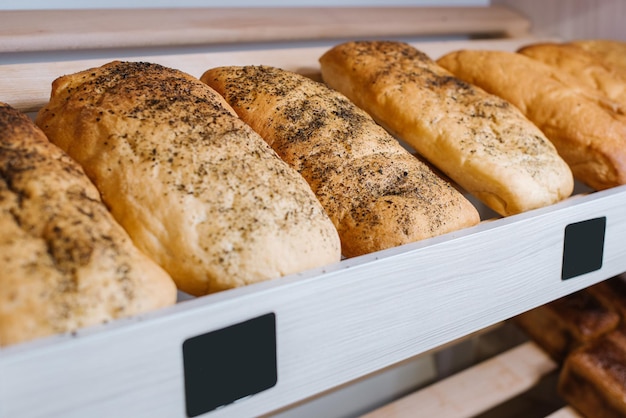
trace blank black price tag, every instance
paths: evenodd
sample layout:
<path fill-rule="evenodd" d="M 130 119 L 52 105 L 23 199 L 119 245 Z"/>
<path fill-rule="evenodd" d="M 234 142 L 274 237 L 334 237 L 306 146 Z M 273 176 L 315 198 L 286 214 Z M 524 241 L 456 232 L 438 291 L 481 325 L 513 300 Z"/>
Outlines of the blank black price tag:
<path fill-rule="evenodd" d="M 606 216 L 568 225 L 565 230 L 563 262 L 562 271 L 562 280 L 573 278 L 590 272 L 598 270 L 602 267 L 606 225 Z"/>
<path fill-rule="evenodd" d="M 235 401 L 273 387 L 277 382 L 276 337 L 275 314 L 271 313 L 218 330 L 187 339 L 183 344 L 184 379 L 187 416 L 194 417 Z"/>

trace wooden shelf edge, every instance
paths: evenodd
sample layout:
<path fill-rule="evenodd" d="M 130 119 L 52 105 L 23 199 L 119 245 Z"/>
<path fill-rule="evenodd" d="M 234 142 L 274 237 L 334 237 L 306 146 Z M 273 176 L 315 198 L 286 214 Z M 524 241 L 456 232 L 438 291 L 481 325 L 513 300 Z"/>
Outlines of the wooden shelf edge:
<path fill-rule="evenodd" d="M 526 342 L 501 354 L 384 406 L 363 416 L 362 418 L 407 418 L 415 416 L 417 411 L 424 416 L 435 416 L 439 418 L 454 418 L 469 417 L 487 410 L 519 394 L 533 386 L 545 375 L 556 369 L 557 364 L 532 342 Z"/>
<path fill-rule="evenodd" d="M 210 68 L 222 65 L 270 65 L 293 71 L 316 78 L 320 78 L 318 58 L 330 47 L 325 45 L 288 48 L 281 45 L 274 48 L 230 50 L 224 51 L 219 48 L 190 52 L 163 54 L 152 54 L 156 51 L 145 50 L 129 55 L 119 51 L 108 53 L 102 50 L 95 58 L 77 51 L 76 54 L 40 53 L 37 59 L 15 60 L 14 64 L 7 59 L 0 67 L 0 84 L 1 100 L 24 112 L 36 112 L 48 102 L 52 81 L 62 75 L 80 71 L 102 65 L 115 59 L 152 62 L 178 69 L 197 77 Z M 413 42 L 411 44 L 435 59 L 447 52 L 463 48 L 481 49 L 479 48 L 513 51 L 523 45 L 539 41 L 531 36 L 521 38 L 478 40 L 456 40 Z"/>
<path fill-rule="evenodd" d="M 271 42 L 349 38 L 412 37 L 441 35 L 480 35 L 493 34 L 516 37 L 529 33 L 530 22 L 519 13 L 504 6 L 480 7 L 360 7 L 314 8 L 306 7 L 274 8 L 213 8 L 139 9 L 0 11 L 0 53 L 36 51 L 170 46 Z"/>

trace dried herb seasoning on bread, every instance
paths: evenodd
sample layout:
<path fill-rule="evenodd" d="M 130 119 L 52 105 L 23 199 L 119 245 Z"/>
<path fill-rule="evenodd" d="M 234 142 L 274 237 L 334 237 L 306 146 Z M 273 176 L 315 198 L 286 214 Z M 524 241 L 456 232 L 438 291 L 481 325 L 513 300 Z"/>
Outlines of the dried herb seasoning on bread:
<path fill-rule="evenodd" d="M 0 276 L 0 346 L 12 344 L 50 335 L 74 331 L 79 328 L 141 313 L 173 304 L 176 300 L 176 286 L 166 272 L 136 248 L 126 232 L 113 218 L 100 198 L 99 193 L 78 164 L 59 148 L 49 142 L 42 131 L 24 114 L 0 102 L 0 231 L 0 257 L 2 268 Z"/>
<path fill-rule="evenodd" d="M 181 290 L 194 295 L 201 295 L 270 279 L 339 261 L 341 256 L 337 232 L 307 183 L 291 168 L 248 126 L 240 119 L 216 92 L 196 78 L 177 70 L 150 63 L 113 62 L 103 66 L 59 78 L 54 82 L 50 103 L 39 112 L 36 121 L 51 139 L 79 162 L 100 190 L 111 211 L 139 246 L 170 273 Z"/>
<path fill-rule="evenodd" d="M 221 67 L 207 70 L 201 79 L 222 94 L 235 111 L 261 135 L 285 161 L 300 172 L 309 183 L 339 231 L 344 256 L 355 256 L 428 238 L 477 224 L 480 220 L 476 209 L 459 191 L 401 146 L 397 140 L 373 121 L 371 117 L 340 93 L 302 75 L 278 68 L 265 66 L 247 66 L 243 67 Z"/>

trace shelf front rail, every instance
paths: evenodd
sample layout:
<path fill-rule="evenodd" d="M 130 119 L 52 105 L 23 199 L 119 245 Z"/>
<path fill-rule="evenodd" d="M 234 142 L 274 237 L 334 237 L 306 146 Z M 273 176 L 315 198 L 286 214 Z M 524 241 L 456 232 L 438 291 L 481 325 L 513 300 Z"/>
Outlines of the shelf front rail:
<path fill-rule="evenodd" d="M 432 239 L 346 260 L 329 267 L 187 301 L 157 312 L 63 335 L 0 350 L 0 417 L 83 417 L 88 416 L 187 417 L 182 345 L 189 339 L 272 313 L 275 324 L 276 381 L 273 386 L 201 416 L 257 416 L 313 396 L 432 349 L 540 305 L 626 271 L 626 186 L 574 197 L 553 206 L 502 219 L 482 222 L 478 226 Z M 605 224 L 601 265 L 598 269 L 563 280 L 564 237 L 567 227 L 603 218 Z M 207 364 L 223 361 L 208 354 Z M 255 345 L 246 348 L 254 355 Z"/>

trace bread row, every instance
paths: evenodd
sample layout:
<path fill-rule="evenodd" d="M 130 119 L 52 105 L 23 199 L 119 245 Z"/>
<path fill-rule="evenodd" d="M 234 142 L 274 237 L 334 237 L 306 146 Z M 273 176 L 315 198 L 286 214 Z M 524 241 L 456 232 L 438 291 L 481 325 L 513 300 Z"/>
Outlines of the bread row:
<path fill-rule="evenodd" d="M 514 320 L 538 346 L 545 350 L 560 366 L 558 385 L 558 392 L 568 403 L 584 416 L 589 418 L 604 417 L 622 417 L 626 415 L 626 285 L 624 277 L 618 276 L 529 311 L 514 318 Z"/>
<path fill-rule="evenodd" d="M 3 149 L 15 149 L 12 153 L 2 152 L 3 202 L 13 203 L 2 212 L 2 222 L 24 235 L 24 240 L 6 239 L 3 250 L 17 266 L 0 277 L 0 345 L 5 345 L 159 308 L 176 302 L 176 288 L 197 296 L 286 275 L 340 261 L 341 253 L 337 231 L 304 179 L 288 165 L 206 84 L 180 71 L 148 63 L 115 62 L 54 80 L 50 101 L 35 118 L 37 126 L 8 106 L 3 106 Z M 37 268 L 38 262 L 48 265 L 50 272 Z M 70 173 L 75 183 L 64 180 Z"/>
<path fill-rule="evenodd" d="M 343 256 L 352 257 L 428 238 L 477 224 L 480 220 L 477 210 L 452 184 L 438 175 L 425 163 L 414 157 L 368 115 L 342 94 L 303 76 L 276 68 L 261 66 L 215 68 L 206 72 L 201 79 L 221 94 L 243 120 L 259 133 L 284 160 L 304 177 L 329 215 L 340 236 Z"/>
<path fill-rule="evenodd" d="M 504 216 L 553 204 L 572 194 L 573 174 L 549 138 L 524 113 L 505 100 L 457 78 L 422 53 L 401 42 L 345 42 L 319 57 L 324 84 L 282 69 L 264 66 L 210 68 L 200 79 L 177 70 L 150 63 L 116 61 L 97 68 L 59 77 L 53 84 L 49 103 L 37 114 L 36 126 L 3 105 L 7 127 L 2 140 L 25 155 L 37 154 L 28 170 L 11 171 L 15 158 L 7 156 L 2 174 L 6 195 L 18 205 L 3 211 L 2 221 L 24 230 L 32 241 L 49 249 L 36 260 L 51 263 L 63 283 L 74 281 L 68 293 L 63 286 L 33 295 L 28 286 L 48 286 L 43 273 L 29 267 L 26 246 L 12 239 L 3 244 L 23 270 L 2 276 L 2 289 L 19 289 L 1 294 L 0 346 L 175 303 L 173 282 L 179 290 L 199 296 L 338 262 L 343 257 L 352 257 L 428 238 L 476 225 L 481 220 L 475 207 L 462 195 L 463 188 Z M 144 260 L 111 259 L 103 276 L 86 268 L 84 278 L 76 278 L 83 265 L 97 262 L 98 251 L 85 251 L 80 236 L 70 228 L 60 235 L 64 256 L 75 265 L 61 268 L 49 237 L 33 230 L 57 230 L 51 220 L 59 213 L 90 214 L 85 201 L 111 213 L 105 221 L 125 235 L 124 245 L 113 241 L 112 233 L 102 231 L 102 244 Z M 97 187 L 96 195 L 67 205 L 63 196 L 47 192 L 38 197 L 14 188 L 16 174 L 37 188 L 56 189 L 60 194 L 89 195 L 45 173 L 69 172 L 59 161 L 70 157 L 79 164 L 72 171 L 84 189 Z M 131 292 L 126 273 L 145 262 L 160 271 L 154 277 L 160 284 L 144 283 Z M 102 298 L 81 289 L 106 285 L 118 308 L 96 313 L 82 307 L 81 297 L 103 310 Z M 62 306 L 69 321 L 60 321 L 57 315 L 24 308 L 34 303 L 55 310 Z M 87 220 L 70 218 L 69 223 L 85 222 L 90 234 L 98 230 L 91 214 Z M 420 154 L 417 158 L 399 144 L 396 137 L 410 144 Z M 144 299 L 149 301 L 136 310 L 120 306 Z M 23 203 L 30 198 L 42 201 L 27 212 Z M 161 286 L 168 297 L 149 295 Z M 36 324 L 22 333 L 22 322 Z M 16 212 L 38 227 L 17 219 Z"/>
<path fill-rule="evenodd" d="M 550 139 L 577 179 L 595 189 L 600 190 L 626 184 L 626 118 L 624 104 L 625 69 L 604 59 L 600 53 L 592 53 L 579 46 L 586 43 L 582 42 L 578 44 L 551 44 L 531 45 L 522 48 L 517 52 L 465 50 L 453 52 L 440 58 L 437 62 L 460 78 L 504 99 L 516 106 Z"/>

